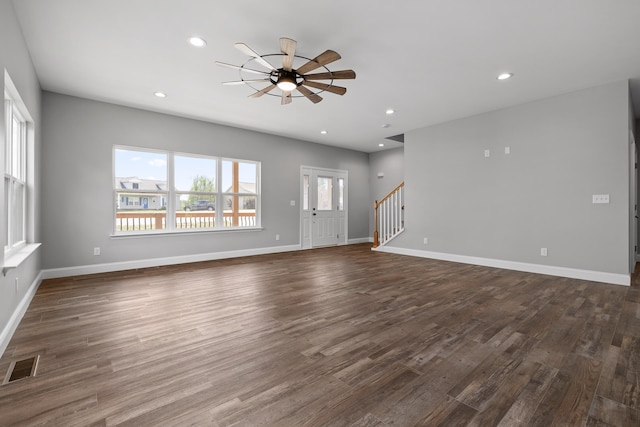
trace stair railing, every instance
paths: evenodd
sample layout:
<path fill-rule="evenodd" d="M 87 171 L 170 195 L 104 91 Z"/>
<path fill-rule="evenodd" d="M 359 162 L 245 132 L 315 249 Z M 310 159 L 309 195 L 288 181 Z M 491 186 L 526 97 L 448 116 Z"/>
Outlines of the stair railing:
<path fill-rule="evenodd" d="M 402 232 L 404 229 L 404 181 L 379 201 L 374 202 L 375 225 L 374 234 L 374 241 L 373 246 L 374 248 L 385 244 Z"/>

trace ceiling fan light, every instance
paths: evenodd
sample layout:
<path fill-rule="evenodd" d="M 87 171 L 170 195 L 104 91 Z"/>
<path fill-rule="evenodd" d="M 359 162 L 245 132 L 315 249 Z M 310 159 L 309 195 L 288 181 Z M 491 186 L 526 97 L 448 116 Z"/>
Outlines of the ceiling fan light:
<path fill-rule="evenodd" d="M 288 77 L 283 77 L 279 79 L 277 83 L 277 87 L 283 91 L 290 91 L 294 90 L 297 86 L 296 81 Z"/>
<path fill-rule="evenodd" d="M 278 78 L 276 84 L 280 90 L 289 92 L 293 90 L 298 86 L 295 73 L 281 69 L 278 74 Z"/>

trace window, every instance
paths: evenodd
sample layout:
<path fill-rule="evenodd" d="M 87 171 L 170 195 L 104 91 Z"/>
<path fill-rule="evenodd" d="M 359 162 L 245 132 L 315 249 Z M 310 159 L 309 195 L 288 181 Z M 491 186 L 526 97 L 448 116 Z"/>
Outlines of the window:
<path fill-rule="evenodd" d="M 322 211 L 328 211 L 332 210 L 333 192 L 333 181 L 332 177 L 317 176 L 317 210 Z"/>
<path fill-rule="evenodd" d="M 132 232 L 183 231 L 260 227 L 259 210 L 260 201 L 259 192 L 260 163 L 246 160 L 225 159 L 203 155 L 162 152 L 114 146 L 115 233 L 122 234 Z"/>
<path fill-rule="evenodd" d="M 175 194 L 176 199 L 175 222 L 177 229 L 192 229 L 214 228 L 216 224 L 215 218 L 217 187 L 217 159 L 209 157 L 204 157 L 181 155 L 176 155 L 174 164 L 175 176 Z"/>
<path fill-rule="evenodd" d="M 338 187 L 339 191 L 338 196 L 338 207 L 337 207 L 339 211 L 344 211 L 344 195 L 345 179 L 343 178 L 338 178 Z"/>
<path fill-rule="evenodd" d="M 169 193 L 167 189 L 167 154 L 162 152 L 144 151 L 132 149 L 116 148 L 114 152 L 114 183 L 116 206 L 115 232 L 138 232 L 148 230 L 165 230 L 167 226 L 166 221 L 166 201 Z"/>
<path fill-rule="evenodd" d="M 308 210 L 309 210 L 309 180 L 309 175 L 304 175 L 303 178 L 303 210 L 307 211 Z"/>
<path fill-rule="evenodd" d="M 224 219 L 223 223 L 224 227 L 242 227 L 254 225 L 257 210 L 258 200 L 258 163 L 224 159 L 222 162 L 222 178 Z"/>
<path fill-rule="evenodd" d="M 5 193 L 4 197 L 5 217 L 4 225 L 5 229 L 5 239 L 4 244 L 5 252 L 26 244 L 26 202 L 27 198 L 26 171 L 27 123 L 14 98 L 5 90 L 4 96 L 6 118 L 5 173 L 4 185 Z"/>

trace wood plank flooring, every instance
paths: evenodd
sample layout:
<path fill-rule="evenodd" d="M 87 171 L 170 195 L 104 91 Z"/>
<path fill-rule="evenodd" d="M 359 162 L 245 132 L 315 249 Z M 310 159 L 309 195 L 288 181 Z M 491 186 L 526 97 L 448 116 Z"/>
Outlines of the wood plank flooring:
<path fill-rule="evenodd" d="M 61 426 L 417 426 L 640 426 L 640 286 L 625 287 L 374 252 L 365 244 L 50 280 L 42 284 L 0 362 L 0 378 L 4 376 L 11 362 L 40 354 L 37 375 L 0 386 L 0 426 L 56 425 Z"/>

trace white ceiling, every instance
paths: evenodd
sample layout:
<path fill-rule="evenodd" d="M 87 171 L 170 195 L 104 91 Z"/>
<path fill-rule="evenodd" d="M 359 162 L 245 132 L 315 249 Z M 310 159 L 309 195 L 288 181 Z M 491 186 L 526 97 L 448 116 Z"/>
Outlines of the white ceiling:
<path fill-rule="evenodd" d="M 16 0 L 12 1 L 42 86 L 46 90 L 198 119 L 367 152 L 379 151 L 378 143 L 385 141 L 385 149 L 400 145 L 383 138 L 434 124 L 622 79 L 632 79 L 633 93 L 640 96 L 640 0 L 409 0 L 390 2 L 363 0 L 326 0 L 319 2 L 284 0 L 261 1 L 163 0 Z M 297 55 L 312 58 L 329 48 L 339 52 L 343 59 L 329 65 L 330 70 L 354 69 L 358 78 L 334 82 L 349 89 L 344 96 L 322 93 L 324 100 L 316 105 L 304 98 L 295 98 L 292 104 L 281 106 L 278 97 L 247 98 L 253 90 L 245 86 L 223 86 L 221 82 L 239 79 L 238 71 L 214 65 L 215 60 L 241 65 L 250 59 L 232 46 L 242 41 L 261 54 L 279 53 L 279 38 L 285 36 L 298 40 Z M 207 40 L 206 48 L 193 48 L 186 40 L 194 34 Z M 498 72 L 514 72 L 514 78 L 506 81 L 495 80 Z M 168 94 L 163 100 L 153 95 L 157 90 Z M 384 113 L 388 107 L 398 111 L 391 117 Z M 640 113 L 640 98 L 635 103 Z"/>

